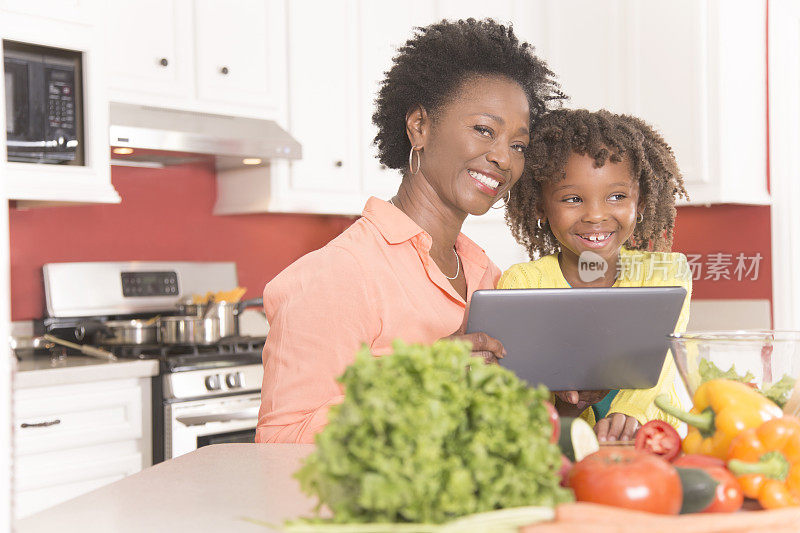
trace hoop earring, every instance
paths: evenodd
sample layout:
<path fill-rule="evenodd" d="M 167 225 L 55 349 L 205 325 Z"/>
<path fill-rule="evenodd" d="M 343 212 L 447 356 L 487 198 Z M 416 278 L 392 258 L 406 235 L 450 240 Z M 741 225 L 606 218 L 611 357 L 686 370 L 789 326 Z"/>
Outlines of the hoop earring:
<path fill-rule="evenodd" d="M 417 151 L 417 147 L 412 146 L 409 155 L 409 171 L 411 175 L 416 175 L 419 171 L 421 167 L 421 161 L 419 152 Z M 416 152 L 417 158 L 418 163 L 416 171 L 413 170 L 413 156 Z"/>
<path fill-rule="evenodd" d="M 640 212 L 637 217 L 637 223 L 642 223 L 644 218 L 643 213 Z"/>
<path fill-rule="evenodd" d="M 537 228 L 540 230 L 544 230 L 544 227 L 542 223 L 542 219 L 541 218 L 537 218 Z"/>
<path fill-rule="evenodd" d="M 499 206 L 500 207 L 491 206 L 492 209 L 501 209 L 505 208 L 508 204 L 510 200 L 510 191 L 509 189 L 507 196 L 506 195 L 503 199 L 504 201 L 503 205 Z"/>

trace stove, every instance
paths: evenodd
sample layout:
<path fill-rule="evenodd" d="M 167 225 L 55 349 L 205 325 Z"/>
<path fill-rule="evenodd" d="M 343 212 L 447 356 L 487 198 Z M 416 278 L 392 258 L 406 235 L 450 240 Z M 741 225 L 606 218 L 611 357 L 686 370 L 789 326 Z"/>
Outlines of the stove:
<path fill-rule="evenodd" d="M 37 333 L 48 333 L 72 342 L 91 344 L 109 351 L 119 359 L 155 359 L 159 361 L 159 375 L 152 378 L 153 464 L 190 452 L 205 445 L 230 442 L 254 442 L 263 372 L 261 353 L 266 338 L 241 336 L 225 337 L 212 344 L 139 344 L 123 345 L 95 343 L 105 321 L 179 315 L 179 304 L 191 295 L 230 290 L 238 285 L 235 263 L 205 262 L 93 262 L 89 263 L 50 263 L 43 268 L 48 316 L 34 324 Z"/>

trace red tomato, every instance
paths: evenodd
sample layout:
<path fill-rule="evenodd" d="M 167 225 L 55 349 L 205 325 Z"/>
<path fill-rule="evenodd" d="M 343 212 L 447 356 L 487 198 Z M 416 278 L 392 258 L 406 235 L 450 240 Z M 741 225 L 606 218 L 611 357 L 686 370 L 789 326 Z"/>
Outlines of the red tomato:
<path fill-rule="evenodd" d="M 636 450 L 604 448 L 586 457 L 581 461 L 574 465 L 569 475 L 569 485 L 575 492 L 576 500 L 596 503 L 662 514 L 676 514 L 680 511 L 682 503 L 682 486 L 677 471 L 666 461 L 652 454 Z"/>
<path fill-rule="evenodd" d="M 687 454 L 679 457 L 673 461 L 672 460 L 673 465 L 682 467 L 691 468 L 720 467 L 725 468 L 727 464 L 723 460 L 713 456 L 698 454 Z"/>
<path fill-rule="evenodd" d="M 714 499 L 709 506 L 701 512 L 707 513 L 712 512 L 734 512 L 739 510 L 742 506 L 744 498 L 742 489 L 735 477 L 725 466 L 724 461 L 715 457 L 695 454 L 681 456 L 672 463 L 677 466 L 695 468 L 701 468 L 719 483 L 717 486 Z"/>
<path fill-rule="evenodd" d="M 560 433 L 560 420 L 559 415 L 552 403 L 544 401 L 544 404 L 548 411 L 549 416 L 549 420 L 552 426 L 553 430 L 551 436 L 550 443 L 556 443 L 559 441 Z"/>
<path fill-rule="evenodd" d="M 569 473 L 573 467 L 573 463 L 564 455 L 562 453 L 561 458 L 561 466 L 559 470 L 560 485 L 564 487 L 568 487 L 569 479 Z"/>
<path fill-rule="evenodd" d="M 670 461 L 676 457 L 681 449 L 681 439 L 675 428 L 666 422 L 661 420 L 651 420 L 644 424 L 638 431 L 635 438 L 635 449 L 648 452 L 659 456 L 668 461 Z"/>

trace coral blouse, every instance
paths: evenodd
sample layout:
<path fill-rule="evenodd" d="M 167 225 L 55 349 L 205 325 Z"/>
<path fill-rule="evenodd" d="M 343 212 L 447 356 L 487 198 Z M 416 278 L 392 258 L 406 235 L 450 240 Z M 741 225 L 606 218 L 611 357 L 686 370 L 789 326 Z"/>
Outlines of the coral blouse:
<path fill-rule="evenodd" d="M 256 442 L 312 443 L 314 435 L 326 425 L 329 406 L 342 402 L 344 391 L 336 379 L 355 358 L 355 354 L 364 342 L 376 356 L 391 353 L 391 342 L 396 338 L 415 343 L 431 343 L 456 331 L 462 325 L 466 304 L 429 255 L 432 238 L 393 204 L 373 197 L 368 200 L 360 219 L 327 245 L 300 258 L 268 283 L 264 290 L 264 307 L 270 327 L 263 353 L 264 373 Z M 466 279 L 469 299 L 475 290 L 495 288 L 501 272 L 480 247 L 460 233 L 455 245 Z"/>

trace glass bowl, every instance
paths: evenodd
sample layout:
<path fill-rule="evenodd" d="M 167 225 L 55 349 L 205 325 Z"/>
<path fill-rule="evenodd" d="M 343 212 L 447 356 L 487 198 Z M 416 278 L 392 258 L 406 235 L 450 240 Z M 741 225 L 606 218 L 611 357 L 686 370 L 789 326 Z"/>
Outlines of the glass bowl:
<path fill-rule="evenodd" d="M 791 394 L 795 381 L 800 375 L 800 331 L 755 330 L 751 331 L 700 331 L 670 334 L 671 347 L 678 371 L 692 398 L 702 382 L 718 377 L 732 378 L 752 384 L 782 407 Z"/>

